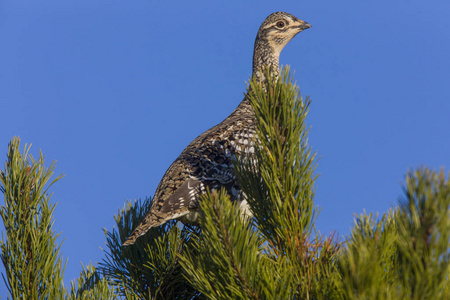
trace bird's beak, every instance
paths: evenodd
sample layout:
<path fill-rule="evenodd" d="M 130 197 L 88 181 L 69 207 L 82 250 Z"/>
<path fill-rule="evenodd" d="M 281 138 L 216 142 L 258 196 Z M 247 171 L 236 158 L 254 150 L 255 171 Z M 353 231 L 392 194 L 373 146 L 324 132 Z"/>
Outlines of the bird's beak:
<path fill-rule="evenodd" d="M 306 29 L 311 28 L 311 25 L 308 23 L 304 21 L 299 20 L 300 25 L 296 27 L 301 31 L 302 31 Z"/>

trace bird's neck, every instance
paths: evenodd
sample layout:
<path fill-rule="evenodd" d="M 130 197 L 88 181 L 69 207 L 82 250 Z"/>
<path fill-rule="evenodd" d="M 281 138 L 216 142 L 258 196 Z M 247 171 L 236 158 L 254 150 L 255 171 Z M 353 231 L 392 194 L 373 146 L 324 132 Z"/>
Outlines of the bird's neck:
<path fill-rule="evenodd" d="M 269 67 L 271 74 L 278 76 L 279 74 L 279 62 L 280 50 L 275 49 L 269 45 L 268 41 L 262 39 L 257 36 L 254 47 L 253 60 L 253 64 L 252 79 L 256 79 L 257 81 L 262 83 L 266 80 L 265 75 L 266 68 Z M 253 110 L 250 103 L 249 98 L 246 96 L 240 104 L 232 114 L 233 115 L 239 115 L 243 114 L 243 112 L 247 113 L 252 114 Z"/>
<path fill-rule="evenodd" d="M 271 74 L 275 75 L 279 75 L 279 60 L 280 52 L 270 46 L 268 42 L 257 37 L 255 43 L 253 58 L 253 70 L 252 77 L 258 81 L 265 81 L 264 73 L 267 67 L 269 67 Z"/>

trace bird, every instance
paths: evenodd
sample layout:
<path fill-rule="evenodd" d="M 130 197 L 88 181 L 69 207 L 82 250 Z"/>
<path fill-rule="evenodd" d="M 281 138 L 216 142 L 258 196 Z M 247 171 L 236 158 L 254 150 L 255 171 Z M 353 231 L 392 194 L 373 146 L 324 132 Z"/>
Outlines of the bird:
<path fill-rule="evenodd" d="M 255 126 L 255 116 L 249 99 L 246 95 L 236 109 L 225 119 L 220 123 L 201 134 L 190 143 L 166 171 L 155 192 L 150 210 L 143 220 L 125 241 L 124 246 L 134 244 L 137 239 L 153 227 L 159 226 L 171 220 L 179 220 L 185 223 L 195 224 L 199 217 L 200 197 L 207 189 L 214 190 L 224 187 L 229 195 L 231 201 L 240 201 L 240 208 L 250 214 L 249 208 L 235 175 L 233 164 L 233 157 L 246 153 L 250 155 L 255 151 L 254 139 L 256 131 Z M 282 50 L 290 40 L 303 30 L 310 28 L 310 24 L 286 12 L 276 12 L 269 15 L 263 22 L 258 30 L 254 45 L 252 75 L 256 80 L 264 81 L 264 70 L 270 67 L 270 72 L 276 76 L 279 74 L 279 57 Z"/>

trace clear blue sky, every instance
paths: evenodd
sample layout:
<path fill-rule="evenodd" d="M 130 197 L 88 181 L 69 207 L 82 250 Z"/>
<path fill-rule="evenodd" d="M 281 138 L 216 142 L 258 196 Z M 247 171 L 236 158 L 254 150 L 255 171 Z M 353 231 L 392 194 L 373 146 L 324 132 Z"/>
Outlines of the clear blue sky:
<path fill-rule="evenodd" d="M 56 173 L 67 175 L 52 188 L 53 200 L 57 202 L 54 228 L 65 240 L 62 249 L 63 257 L 69 259 L 65 275 L 66 283 L 79 275 L 80 264 L 100 261 L 105 240 L 102 228 L 113 229 L 113 217 L 127 200 L 151 196 L 166 169 L 192 139 L 227 116 L 241 101 L 250 74 L 254 38 L 261 23 L 267 15 L 275 11 L 286 11 L 312 24 L 312 28 L 302 32 L 281 53 L 281 63 L 291 65 L 303 94 L 311 96 L 312 102 L 308 123 L 311 127 L 309 142 L 319 156 L 316 202 L 321 208 L 317 228 L 324 233 L 336 230 L 342 236 L 347 235 L 353 222 L 353 214 L 365 211 L 385 212 L 394 205 L 402 194 L 401 184 L 408 169 L 424 165 L 437 169 L 443 167 L 450 172 L 450 2 L 446 0 L 418 1 L 414 0 L 294 1 L 213 1 L 98 1 L 94 0 L 48 1 L 3 1 L 0 6 L 0 155 L 5 161 L 8 143 L 13 136 L 19 135 L 24 143 L 32 143 L 33 154 L 42 149 L 48 163 L 57 160 Z M 3 281 L 0 285 L 0 296 L 6 296 Z"/>

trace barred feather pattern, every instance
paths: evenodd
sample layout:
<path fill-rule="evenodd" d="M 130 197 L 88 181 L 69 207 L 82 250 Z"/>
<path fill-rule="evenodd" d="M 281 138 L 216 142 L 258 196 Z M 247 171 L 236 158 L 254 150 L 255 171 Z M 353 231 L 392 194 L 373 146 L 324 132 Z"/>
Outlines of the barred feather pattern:
<path fill-rule="evenodd" d="M 223 121 L 200 135 L 189 144 L 167 170 L 157 188 L 150 211 L 141 223 L 128 238 L 123 245 L 133 244 L 138 237 L 146 233 L 150 228 L 161 225 L 170 220 L 177 219 L 187 223 L 194 223 L 198 220 L 200 195 L 208 189 L 213 190 L 225 187 L 232 201 L 241 201 L 241 207 L 247 211 L 245 198 L 237 181 L 232 162 L 234 156 L 244 153 L 254 154 L 255 116 L 249 101 L 246 96 L 236 109 Z M 265 80 L 262 70 L 267 66 L 277 75 L 279 71 L 279 55 L 284 46 L 298 33 L 312 26 L 290 14 L 282 12 L 277 12 L 268 16 L 259 29 L 255 42 L 253 61 L 253 72 L 252 76 L 258 80 Z"/>

